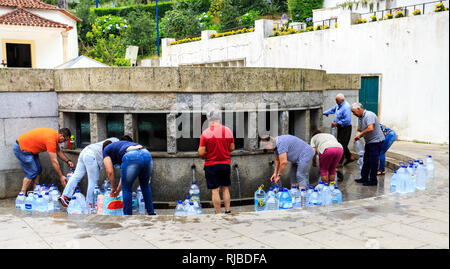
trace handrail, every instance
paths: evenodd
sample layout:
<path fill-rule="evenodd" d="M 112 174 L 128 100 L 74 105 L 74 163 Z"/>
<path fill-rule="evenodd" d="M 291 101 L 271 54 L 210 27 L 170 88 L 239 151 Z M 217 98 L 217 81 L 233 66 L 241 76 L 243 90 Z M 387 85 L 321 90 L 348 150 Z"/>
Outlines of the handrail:
<path fill-rule="evenodd" d="M 421 11 L 423 15 L 425 12 L 425 6 L 431 4 L 440 2 L 441 3 L 449 1 L 447 0 L 443 0 L 439 1 L 435 1 L 427 2 L 419 4 L 405 6 L 387 9 L 383 10 L 373 11 L 374 12 L 361 13 L 361 15 L 373 14 L 375 15 L 380 12 L 382 13 L 382 17 L 384 17 L 384 13 L 388 10 L 391 15 L 392 13 L 392 11 L 405 10 L 410 7 L 413 7 L 413 9 L 417 9 L 415 8 L 418 7 L 422 6 L 422 10 Z"/>

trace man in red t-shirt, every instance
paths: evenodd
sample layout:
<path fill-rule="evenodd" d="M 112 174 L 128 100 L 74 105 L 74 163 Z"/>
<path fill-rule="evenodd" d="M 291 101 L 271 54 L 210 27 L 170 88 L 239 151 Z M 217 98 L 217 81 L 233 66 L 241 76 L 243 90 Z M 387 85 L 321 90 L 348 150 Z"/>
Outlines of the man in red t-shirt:
<path fill-rule="evenodd" d="M 221 213 L 221 202 L 220 191 L 221 189 L 225 207 L 225 213 L 230 213 L 230 196 L 229 187 L 231 183 L 230 175 L 231 171 L 231 165 L 230 152 L 235 149 L 233 134 L 229 128 L 220 124 L 221 115 L 220 111 L 214 110 L 207 111 L 207 118 L 209 121 L 209 128 L 203 131 L 200 140 L 200 145 L 198 151 L 200 158 L 205 159 L 204 169 L 207 186 L 207 188 L 211 190 L 213 203 L 216 213 Z"/>

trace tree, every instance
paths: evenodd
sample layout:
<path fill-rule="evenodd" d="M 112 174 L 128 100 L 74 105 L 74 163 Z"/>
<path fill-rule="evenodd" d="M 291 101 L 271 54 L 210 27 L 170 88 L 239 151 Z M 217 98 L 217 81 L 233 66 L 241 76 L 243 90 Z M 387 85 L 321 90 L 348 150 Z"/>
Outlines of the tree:
<path fill-rule="evenodd" d="M 223 7 L 219 14 L 220 18 L 219 27 L 222 32 L 228 30 L 235 28 L 239 26 L 239 15 L 240 15 L 237 7 L 232 5 L 232 1 L 230 0 L 223 0 Z"/>
<path fill-rule="evenodd" d="M 323 0 L 288 0 L 288 8 L 291 18 L 295 18 L 296 21 L 305 21 L 307 17 L 312 17 L 312 10 L 315 9 L 319 9 L 323 7 Z"/>
<path fill-rule="evenodd" d="M 201 30 L 199 21 L 198 16 L 201 12 L 206 11 L 208 7 L 205 4 L 203 0 L 193 0 L 189 1 L 185 0 L 182 0 L 174 2 L 172 10 L 167 12 L 162 20 L 161 24 L 161 28 L 164 33 L 164 36 L 178 39 L 180 38 L 200 36 Z"/>
<path fill-rule="evenodd" d="M 141 54 L 142 58 L 146 55 L 152 54 L 156 52 L 156 23 L 149 15 L 142 12 L 133 12 L 128 17 L 130 26 L 127 35 L 127 43 L 130 45 L 134 45 L 139 47 Z"/>

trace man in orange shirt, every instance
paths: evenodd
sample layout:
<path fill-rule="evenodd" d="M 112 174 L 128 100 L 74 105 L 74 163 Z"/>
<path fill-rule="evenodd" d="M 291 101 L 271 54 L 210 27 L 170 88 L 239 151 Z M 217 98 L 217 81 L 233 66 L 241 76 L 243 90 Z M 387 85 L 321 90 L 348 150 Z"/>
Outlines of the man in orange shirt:
<path fill-rule="evenodd" d="M 231 203 L 229 188 L 231 181 L 230 175 L 231 171 L 231 166 L 230 152 L 235 150 L 234 140 L 232 131 L 227 127 L 220 124 L 221 116 L 220 111 L 213 109 L 207 112 L 207 118 L 209 121 L 209 128 L 204 130 L 201 136 L 198 152 L 200 158 L 205 159 L 204 169 L 207 188 L 211 190 L 212 195 L 212 199 L 216 214 L 221 213 L 221 201 L 219 192 L 221 189 L 225 207 L 225 213 L 230 213 L 230 201 Z"/>
<path fill-rule="evenodd" d="M 68 128 L 64 128 L 57 130 L 46 128 L 36 128 L 18 137 L 14 146 L 14 153 L 18 160 L 25 174 L 21 191 L 25 194 L 32 180 L 34 184 L 39 183 L 39 177 L 42 170 L 38 154 L 42 152 L 48 152 L 52 166 L 58 175 L 63 188 L 68 180 L 62 173 L 57 158 L 58 157 L 69 165 L 70 169 L 74 167 L 74 163 L 61 151 L 58 144 L 67 141 L 71 137 L 71 132 Z"/>

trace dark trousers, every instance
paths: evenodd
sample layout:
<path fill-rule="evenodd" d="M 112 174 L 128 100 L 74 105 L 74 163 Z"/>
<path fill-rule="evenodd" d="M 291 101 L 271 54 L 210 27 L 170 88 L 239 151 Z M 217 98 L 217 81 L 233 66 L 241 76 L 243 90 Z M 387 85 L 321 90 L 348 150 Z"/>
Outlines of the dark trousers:
<path fill-rule="evenodd" d="M 368 181 L 373 181 L 377 182 L 377 174 L 379 159 L 380 154 L 383 142 L 382 140 L 381 142 L 365 144 L 364 162 L 363 165 L 361 172 L 361 179 L 365 181 L 370 180 Z"/>
<path fill-rule="evenodd" d="M 352 128 L 351 124 L 347 126 L 343 126 L 345 127 L 338 126 L 337 133 L 337 138 L 338 142 L 342 145 L 344 152 L 344 153 L 339 163 L 342 163 L 344 159 L 344 156 L 346 159 L 350 159 L 352 155 L 351 154 L 349 149 L 348 148 L 348 144 L 350 140 L 351 136 Z"/>

